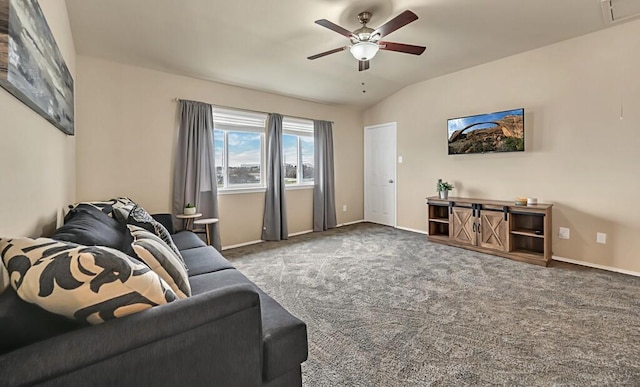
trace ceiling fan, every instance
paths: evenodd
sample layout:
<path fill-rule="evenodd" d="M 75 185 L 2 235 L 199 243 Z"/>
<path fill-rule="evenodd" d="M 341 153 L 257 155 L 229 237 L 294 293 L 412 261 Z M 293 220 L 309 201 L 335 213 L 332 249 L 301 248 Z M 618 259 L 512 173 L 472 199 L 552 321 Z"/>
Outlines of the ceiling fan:
<path fill-rule="evenodd" d="M 372 14 L 369 12 L 362 12 L 358 14 L 358 19 L 362 27 L 352 32 L 325 19 L 316 20 L 315 23 L 340 34 L 350 39 L 352 44 L 310 56 L 306 59 L 313 60 L 328 55 L 349 49 L 351 53 L 359 62 L 359 71 L 363 71 L 369 69 L 370 65 L 369 61 L 374 57 L 379 50 L 393 51 L 417 55 L 421 55 L 427 47 L 384 41 L 380 40 L 385 36 L 418 19 L 417 15 L 411 11 L 407 10 L 376 29 L 369 28 L 366 24 L 370 21 Z"/>

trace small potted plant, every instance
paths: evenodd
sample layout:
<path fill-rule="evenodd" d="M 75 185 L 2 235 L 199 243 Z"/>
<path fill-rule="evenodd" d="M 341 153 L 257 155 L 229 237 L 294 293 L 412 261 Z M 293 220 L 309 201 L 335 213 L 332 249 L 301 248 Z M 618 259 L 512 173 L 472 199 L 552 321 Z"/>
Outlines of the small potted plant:
<path fill-rule="evenodd" d="M 448 191 L 452 190 L 455 187 L 445 181 L 442 181 L 442 179 L 439 179 L 436 188 L 437 192 L 438 191 L 440 199 L 447 199 L 448 197 Z"/>
<path fill-rule="evenodd" d="M 195 205 L 191 204 L 192 203 L 187 203 L 184 209 L 184 214 L 187 215 L 193 215 L 196 213 L 196 209 Z"/>

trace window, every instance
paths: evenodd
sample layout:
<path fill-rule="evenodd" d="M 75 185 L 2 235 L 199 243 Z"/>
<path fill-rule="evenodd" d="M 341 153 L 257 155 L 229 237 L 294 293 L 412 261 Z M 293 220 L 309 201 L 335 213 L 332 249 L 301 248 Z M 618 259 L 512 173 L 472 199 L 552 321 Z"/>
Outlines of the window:
<path fill-rule="evenodd" d="M 283 166 L 285 181 L 285 185 L 308 185 L 313 183 L 314 161 L 314 151 L 313 122 L 309 120 L 297 119 L 288 117 L 284 117 L 283 122 Z"/>
<path fill-rule="evenodd" d="M 265 157 L 265 138 L 266 114 L 217 108 L 213 107 L 214 131 L 213 135 L 217 181 L 219 191 L 242 189 L 264 189 L 265 183 L 264 169 Z M 283 117 L 283 171 L 285 178 L 285 183 L 289 186 L 313 185 L 314 158 L 313 121 L 303 119 Z"/>
<path fill-rule="evenodd" d="M 257 113 L 214 108 L 214 148 L 218 188 L 222 190 L 237 188 L 258 188 L 264 186 L 263 169 L 264 135 L 266 115 Z"/>

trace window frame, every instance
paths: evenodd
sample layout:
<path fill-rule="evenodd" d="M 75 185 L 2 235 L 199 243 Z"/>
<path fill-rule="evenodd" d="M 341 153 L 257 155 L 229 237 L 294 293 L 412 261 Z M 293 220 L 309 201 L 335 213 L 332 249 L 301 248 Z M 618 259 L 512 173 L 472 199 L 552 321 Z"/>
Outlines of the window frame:
<path fill-rule="evenodd" d="M 285 189 L 301 189 L 313 187 L 315 183 L 314 178 L 304 180 L 304 166 L 302 160 L 302 156 L 301 137 L 310 137 L 314 142 L 314 126 L 313 121 L 299 118 L 285 117 L 283 119 L 283 135 L 289 135 L 296 136 L 297 158 L 296 179 L 296 183 L 285 184 Z M 313 166 L 315 170 L 315 143 L 314 146 L 314 161 Z M 282 166 L 284 174 L 284 161 Z"/>
<path fill-rule="evenodd" d="M 217 185 L 217 164 L 216 167 L 216 183 L 218 194 L 238 193 L 263 192 L 266 190 L 266 178 L 265 174 L 266 156 L 265 132 L 267 115 L 262 113 L 249 112 L 230 109 L 225 109 L 213 107 L 213 131 L 212 135 L 214 144 L 214 154 L 215 152 L 215 131 L 217 130 L 223 133 L 222 162 L 222 186 Z M 259 134 L 260 138 L 260 182 L 257 184 L 248 183 L 244 184 L 229 184 L 229 142 L 228 138 L 230 132 L 251 133 Z"/>

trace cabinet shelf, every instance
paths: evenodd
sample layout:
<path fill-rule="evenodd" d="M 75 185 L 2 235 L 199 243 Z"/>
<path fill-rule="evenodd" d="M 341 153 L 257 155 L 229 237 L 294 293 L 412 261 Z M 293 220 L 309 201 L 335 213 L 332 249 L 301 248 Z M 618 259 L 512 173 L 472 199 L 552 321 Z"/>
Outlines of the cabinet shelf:
<path fill-rule="evenodd" d="M 551 260 L 551 204 L 539 204 L 531 206 L 515 206 L 512 202 L 453 197 L 445 200 L 434 197 L 427 198 L 428 210 L 427 217 L 430 241 L 488 253 L 534 264 L 547 265 Z"/>
<path fill-rule="evenodd" d="M 431 238 L 437 236 L 442 237 L 448 239 L 449 235 L 449 222 L 440 220 L 429 220 L 428 225 L 428 233 Z"/>
<path fill-rule="evenodd" d="M 544 254 L 542 253 L 536 253 L 528 250 L 522 249 L 518 249 L 511 252 L 514 256 L 527 259 L 544 260 Z"/>
<path fill-rule="evenodd" d="M 545 238 L 544 233 L 539 233 L 541 234 L 536 233 L 536 230 L 522 229 L 513 229 L 510 234 L 539 238 Z"/>

